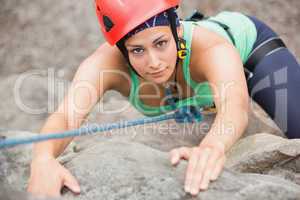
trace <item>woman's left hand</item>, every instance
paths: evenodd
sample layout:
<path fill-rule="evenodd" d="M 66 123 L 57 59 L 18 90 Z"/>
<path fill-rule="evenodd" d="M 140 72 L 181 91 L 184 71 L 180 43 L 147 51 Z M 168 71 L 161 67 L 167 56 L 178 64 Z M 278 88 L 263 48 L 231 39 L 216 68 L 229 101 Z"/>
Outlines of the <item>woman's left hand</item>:
<path fill-rule="evenodd" d="M 221 173 L 225 163 L 226 158 L 224 145 L 217 143 L 203 144 L 198 145 L 200 146 L 190 148 L 188 147 L 183 147 L 174 149 L 170 152 L 172 165 L 177 165 L 181 159 L 188 160 L 188 162 L 185 180 L 185 188 L 184 186 L 186 192 L 192 195 L 197 195 L 200 190 L 206 190 L 210 182 L 216 180 Z"/>

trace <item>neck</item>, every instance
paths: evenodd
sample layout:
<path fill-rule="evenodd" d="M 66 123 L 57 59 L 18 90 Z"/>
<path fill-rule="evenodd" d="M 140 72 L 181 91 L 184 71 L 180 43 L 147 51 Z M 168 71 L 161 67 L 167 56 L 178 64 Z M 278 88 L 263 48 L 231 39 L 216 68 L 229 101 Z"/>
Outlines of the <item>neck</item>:
<path fill-rule="evenodd" d="M 178 71 L 180 70 L 178 70 L 180 66 L 180 62 L 178 62 L 174 69 L 174 70 L 171 76 L 168 80 L 168 81 L 162 84 L 162 85 L 164 88 L 171 87 L 171 89 L 175 89 L 173 90 L 177 91 L 178 80 L 177 76 L 178 78 Z"/>

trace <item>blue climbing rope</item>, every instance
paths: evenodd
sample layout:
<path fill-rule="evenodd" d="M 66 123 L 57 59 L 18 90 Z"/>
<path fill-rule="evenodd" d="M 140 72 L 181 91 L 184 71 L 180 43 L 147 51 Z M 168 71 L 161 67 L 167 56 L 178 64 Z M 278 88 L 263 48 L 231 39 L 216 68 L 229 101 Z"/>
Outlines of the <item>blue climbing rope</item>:
<path fill-rule="evenodd" d="M 79 136 L 90 135 L 97 132 L 101 132 L 108 131 L 113 129 L 117 129 L 134 126 L 145 124 L 153 123 L 168 120 L 177 118 L 176 117 L 176 113 L 171 113 L 173 114 L 165 114 L 160 116 L 154 117 L 148 117 L 135 120 L 125 121 L 117 123 L 103 124 L 104 125 L 98 124 L 92 124 L 84 126 L 78 129 L 71 130 L 60 133 L 56 133 L 42 134 L 37 135 L 28 137 L 22 137 L 14 138 L 0 139 L 0 149 L 6 148 L 10 148 L 19 145 L 21 145 L 33 143 L 40 142 L 53 139 L 61 139 L 71 137 Z"/>
<path fill-rule="evenodd" d="M 178 98 L 173 95 L 170 87 L 166 87 L 165 90 L 166 96 L 166 100 L 169 105 L 171 105 L 172 109 L 175 110 L 175 121 L 178 123 L 191 123 L 198 122 L 202 121 L 202 113 L 201 115 L 202 108 L 194 106 L 183 106 L 177 109 L 176 103 L 178 100 Z"/>
<path fill-rule="evenodd" d="M 0 149 L 13 147 L 19 145 L 29 144 L 54 139 L 60 139 L 79 136 L 89 135 L 94 133 L 108 131 L 113 129 L 117 129 L 134 126 L 158 122 L 173 119 L 178 123 L 187 123 L 200 122 L 202 119 L 201 109 L 194 106 L 184 106 L 177 109 L 175 104 L 176 98 L 172 94 L 170 88 L 166 88 L 166 94 L 170 97 L 166 100 L 172 107 L 175 112 L 170 114 L 166 114 L 155 117 L 148 117 L 135 120 L 119 122 L 120 123 L 100 124 L 92 124 L 83 126 L 78 129 L 71 130 L 59 133 L 38 134 L 38 135 L 26 137 L 9 138 L 5 139 L 0 138 Z"/>

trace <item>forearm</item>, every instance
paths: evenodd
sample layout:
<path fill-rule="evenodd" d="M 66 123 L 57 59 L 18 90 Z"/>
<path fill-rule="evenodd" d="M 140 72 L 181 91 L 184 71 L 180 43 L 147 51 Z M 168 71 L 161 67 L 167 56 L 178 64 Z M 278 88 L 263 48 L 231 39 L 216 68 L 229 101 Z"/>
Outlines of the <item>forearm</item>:
<path fill-rule="evenodd" d="M 50 140 L 43 142 L 37 143 L 34 145 L 33 158 L 37 158 L 58 157 L 65 149 L 72 140 L 74 138 L 68 138 L 64 139 L 60 139 Z M 40 132 L 40 134 L 45 134 L 56 133 L 65 131 L 69 129 L 68 124 L 62 114 L 52 114 L 47 120 L 45 124 L 42 128 Z"/>
<path fill-rule="evenodd" d="M 210 130 L 203 140 L 202 139 L 201 144 L 206 145 L 208 145 L 213 142 L 213 143 L 216 142 L 224 146 L 224 149 L 226 153 L 237 141 L 242 135 L 244 132 L 247 126 L 248 122 L 248 112 L 247 108 L 241 107 L 235 107 L 230 109 L 229 109 L 225 112 L 218 112 L 218 113 L 214 121 Z"/>

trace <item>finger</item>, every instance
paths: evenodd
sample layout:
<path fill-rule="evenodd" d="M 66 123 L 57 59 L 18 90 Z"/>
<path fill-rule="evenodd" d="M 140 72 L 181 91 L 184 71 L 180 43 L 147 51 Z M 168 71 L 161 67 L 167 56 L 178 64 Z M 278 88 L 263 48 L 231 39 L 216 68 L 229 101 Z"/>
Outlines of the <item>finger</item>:
<path fill-rule="evenodd" d="M 221 157 L 217 162 L 214 170 L 212 171 L 210 179 L 213 181 L 214 181 L 218 178 L 221 173 L 221 172 L 224 167 L 226 159 L 226 157 Z"/>
<path fill-rule="evenodd" d="M 70 172 L 66 170 L 64 176 L 63 185 L 69 188 L 72 192 L 76 193 L 80 193 L 80 188 L 79 184 L 75 178 Z"/>
<path fill-rule="evenodd" d="M 173 165 L 177 165 L 181 158 L 182 159 L 188 160 L 190 156 L 190 150 L 191 152 L 190 148 L 184 147 L 179 148 L 175 149 L 170 152 L 171 156 L 171 162 Z"/>
<path fill-rule="evenodd" d="M 217 151 L 212 150 L 212 152 L 209 158 L 205 168 L 204 171 L 202 179 L 200 185 L 200 190 L 206 190 L 208 187 L 210 181 L 211 175 L 216 167 L 220 158 L 220 153 Z"/>
<path fill-rule="evenodd" d="M 200 156 L 200 152 L 199 148 L 192 148 L 191 153 L 188 164 L 186 172 L 185 183 L 185 190 L 186 192 L 190 192 L 191 190 L 191 186 L 193 175 L 194 169 L 196 168 L 198 160 L 199 154 Z"/>
<path fill-rule="evenodd" d="M 201 154 L 198 161 L 197 165 L 193 172 L 193 176 L 191 187 L 191 194 L 193 195 L 197 195 L 199 191 L 200 187 L 200 184 L 203 177 L 204 170 L 206 166 L 209 159 L 210 154 L 212 149 L 206 148 L 200 151 Z"/>

